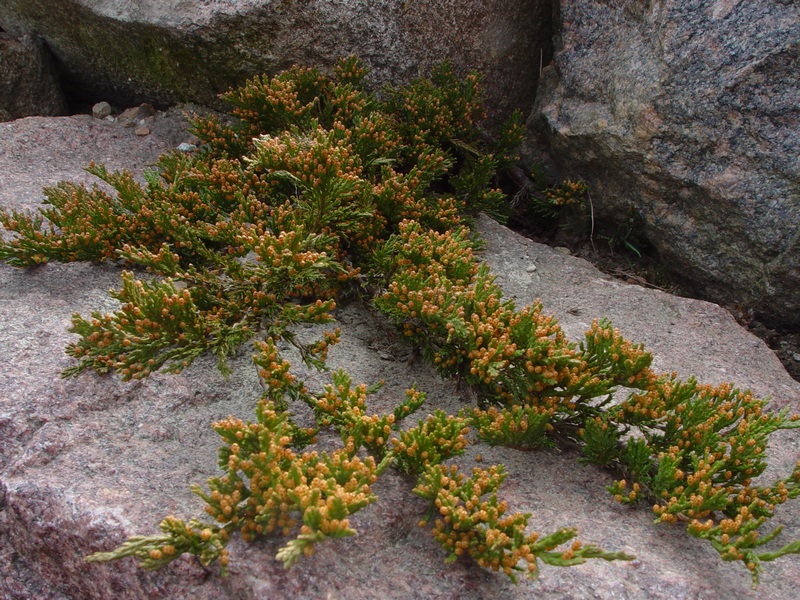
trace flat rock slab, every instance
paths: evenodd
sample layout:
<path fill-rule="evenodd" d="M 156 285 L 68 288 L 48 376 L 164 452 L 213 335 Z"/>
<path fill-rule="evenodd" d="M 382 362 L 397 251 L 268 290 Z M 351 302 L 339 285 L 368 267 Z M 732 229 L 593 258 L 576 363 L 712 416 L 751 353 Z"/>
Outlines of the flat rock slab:
<path fill-rule="evenodd" d="M 215 474 L 218 440 L 209 423 L 229 415 L 251 419 L 260 388 L 246 348 L 236 360 L 236 375 L 226 381 L 215 371 L 212 360 L 200 360 L 180 376 L 156 375 L 136 384 L 90 373 L 66 381 L 58 375 L 71 361 L 62 350 L 74 337 L 66 332 L 73 314 L 115 308 L 106 291 L 119 285 L 119 270 L 111 265 L 49 264 L 30 271 L 0 265 L 0 494 L 0 596 L 11 598 L 201 598 L 341 599 L 378 598 L 465 599 L 500 598 L 789 598 L 795 595 L 800 563 L 788 557 L 768 566 L 756 593 L 750 589 L 750 576 L 740 565 L 723 563 L 707 543 L 691 538 L 679 527 L 655 526 L 648 508 L 629 509 L 616 503 L 604 489 L 614 476 L 558 450 L 527 452 L 473 445 L 458 462 L 468 469 L 482 453 L 484 466 L 503 462 L 510 473 L 501 492 L 512 509 L 532 513 L 531 528 L 546 533 L 567 525 L 579 528 L 582 541 L 637 555 L 636 561 L 608 563 L 599 561 L 566 570 L 543 566 L 541 578 L 515 586 L 504 576 L 483 570 L 468 562 L 445 563 L 446 554 L 418 523 L 427 506 L 410 493 L 414 482 L 389 471 L 374 488 L 380 500 L 352 518 L 358 536 L 322 545 L 288 572 L 274 558 L 284 539 L 264 539 L 252 544 L 231 542 L 232 574 L 226 579 L 207 573 L 188 557 L 156 573 L 140 571 L 131 558 L 108 565 L 84 564 L 85 554 L 114 548 L 129 535 L 154 533 L 162 516 L 200 517 L 202 504 L 188 489 Z M 523 305 L 538 297 L 576 341 L 596 317 L 608 316 L 631 340 L 644 342 L 655 355 L 655 367 L 713 383 L 730 380 L 761 395 L 773 394 L 775 407 L 790 406 L 800 411 L 800 385 L 789 377 L 771 351 L 716 305 L 676 297 L 609 279 L 584 261 L 554 252 L 483 218 L 477 224 L 488 245 L 483 255 L 507 294 Z M 100 129 L 93 120 L 70 118 L 25 120 L 0 125 L 0 205 L 32 209 L 41 199 L 39 188 L 57 178 L 84 177 L 79 168 L 92 160 L 111 162 L 112 167 L 151 165 L 158 153 L 175 146 L 181 136 L 139 138 L 127 130 Z M 414 382 L 429 395 L 425 411 L 457 411 L 470 401 L 453 382 L 442 380 L 367 307 L 354 303 L 337 310 L 343 341 L 331 350 L 330 367 L 348 369 L 355 382 L 388 382 L 370 404 L 376 412 L 390 410 Z M 788 473 L 800 453 L 800 435 L 780 435 L 770 452 L 776 475 Z M 37 162 L 11 144 L 25 134 L 34 141 L 38 131 L 48 131 L 50 163 Z M 800 538 L 800 514 L 795 503 L 776 512 L 786 541 Z M 316 388 L 327 382 L 327 375 L 299 371 Z"/>

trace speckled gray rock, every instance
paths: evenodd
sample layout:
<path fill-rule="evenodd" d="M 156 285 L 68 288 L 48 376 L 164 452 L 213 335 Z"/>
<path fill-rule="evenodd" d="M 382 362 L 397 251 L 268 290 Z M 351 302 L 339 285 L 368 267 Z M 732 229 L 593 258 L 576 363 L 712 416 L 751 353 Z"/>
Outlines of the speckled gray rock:
<path fill-rule="evenodd" d="M 154 119 L 152 126 L 155 133 L 145 138 L 137 137 L 132 129 L 119 124 L 82 115 L 58 118 L 30 117 L 1 125 L 2 138 L 0 142 L 0 202 L 7 207 L 11 201 L 17 209 L 32 210 L 39 206 L 42 198 L 42 187 L 55 184 L 62 179 L 78 180 L 87 182 L 96 181 L 82 170 L 92 161 L 105 164 L 110 168 L 120 170 L 126 167 L 138 173 L 155 163 L 159 155 L 177 147 L 188 138 L 185 115 L 194 112 L 191 107 L 178 106 Z"/>
<path fill-rule="evenodd" d="M 0 121 L 6 121 L 33 115 L 56 116 L 66 114 L 68 110 L 67 104 L 50 57 L 41 43 L 26 35 L 18 40 L 0 30 Z"/>
<path fill-rule="evenodd" d="M 296 63 L 330 69 L 340 57 L 356 54 L 374 71 L 373 84 L 404 81 L 448 58 L 461 71 L 479 69 L 486 74 L 485 86 L 495 115 L 503 115 L 515 108 L 529 109 L 534 90 L 540 52 L 549 52 L 550 7 L 544 0 L 416 0 L 409 2 L 378 0 L 369 2 L 302 0 L 229 0 L 222 2 L 171 0 L 132 3 L 124 0 L 5 0 L 0 6 L 0 27 L 19 33 L 35 32 L 48 41 L 74 91 L 126 106 L 145 100 L 162 103 L 189 100 L 211 105 L 217 101 L 216 95 L 256 74 L 284 69 Z"/>
<path fill-rule="evenodd" d="M 563 174 L 590 182 L 597 216 L 621 219 L 632 205 L 643 219 L 643 231 L 656 247 L 664 263 L 695 283 L 698 292 L 706 297 L 753 310 L 769 324 L 800 328 L 800 164 L 796 150 L 800 141 L 800 72 L 797 68 L 800 39 L 800 4 L 787 1 L 687 0 L 599 2 L 601 1 L 560 2 L 560 24 L 554 63 L 544 71 L 530 125 Z"/>
<path fill-rule="evenodd" d="M 102 119 L 111 115 L 112 111 L 111 105 L 108 102 L 102 101 L 95 104 L 92 108 L 92 116 L 98 119 Z"/>
<path fill-rule="evenodd" d="M 18 599 L 256 599 L 428 599 L 542 598 L 655 599 L 790 598 L 800 577 L 800 563 L 788 558 L 768 566 L 759 591 L 751 592 L 749 575 L 740 566 L 720 562 L 714 550 L 676 528 L 654 526 L 648 509 L 628 509 L 615 503 L 604 489 L 613 476 L 556 450 L 529 453 L 474 445 L 459 462 L 469 469 L 480 451 L 484 465 L 503 462 L 511 473 L 501 493 L 513 510 L 532 512 L 531 528 L 548 532 L 563 526 L 577 526 L 584 541 L 635 554 L 638 560 L 627 563 L 594 562 L 572 569 L 544 568 L 540 579 L 514 586 L 504 577 L 463 562 L 444 564 L 445 553 L 418 523 L 426 504 L 410 493 L 414 483 L 389 471 L 374 488 L 380 500 L 350 520 L 359 533 L 354 538 L 324 545 L 287 572 L 274 557 L 283 540 L 268 539 L 251 544 L 232 542 L 233 570 L 227 580 L 206 573 L 188 558 L 154 574 L 137 570 L 132 559 L 108 565 L 83 564 L 86 553 L 113 548 L 131 534 L 152 534 L 163 515 L 200 516 L 201 503 L 188 489 L 215 473 L 218 442 L 208 424 L 229 414 L 250 419 L 260 389 L 244 350 L 231 380 L 221 379 L 209 359 L 199 362 L 179 376 L 156 375 L 136 384 L 88 373 L 68 381 L 58 376 L 71 361 L 62 350 L 73 337 L 66 332 L 72 313 L 114 309 L 105 291 L 119 284 L 119 270 L 112 265 L 50 264 L 26 272 L 0 264 L 0 545 L 0 597 Z M 762 395 L 773 393 L 775 405 L 800 409 L 800 389 L 762 342 L 739 328 L 728 313 L 716 306 L 618 282 L 598 272 L 587 263 L 526 240 L 485 218 L 477 224 L 488 245 L 483 255 L 507 293 L 522 305 L 539 296 L 572 338 L 578 338 L 594 317 L 609 315 L 628 337 L 645 343 L 654 351 L 657 368 L 695 374 L 708 383 L 731 380 Z M 93 159 L 140 170 L 181 138 L 177 122 L 168 136 L 156 127 L 148 139 L 137 138 L 129 128 L 85 117 L 58 119 L 27 119 L 0 125 L 0 205 L 32 210 L 41 199 L 40 187 L 56 179 L 85 177 L 79 167 Z M 374 411 L 389 411 L 412 382 L 430 395 L 427 410 L 457 411 L 468 401 L 452 382 L 445 381 L 416 359 L 379 318 L 353 303 L 337 312 L 344 340 L 331 350 L 330 365 L 348 369 L 356 382 L 388 382 L 371 401 Z M 799 456 L 799 435 L 781 435 L 770 452 L 777 473 L 785 473 Z M 795 504 L 777 512 L 788 540 L 800 538 L 800 512 Z M 51 163 L 41 163 L 42 141 L 48 140 Z M 327 376 L 311 373 L 310 386 L 321 387 Z"/>

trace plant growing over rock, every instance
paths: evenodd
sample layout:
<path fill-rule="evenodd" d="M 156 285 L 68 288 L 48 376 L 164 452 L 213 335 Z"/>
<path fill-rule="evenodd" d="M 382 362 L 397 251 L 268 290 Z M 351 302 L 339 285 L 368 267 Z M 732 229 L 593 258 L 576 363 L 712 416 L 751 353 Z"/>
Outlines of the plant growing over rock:
<path fill-rule="evenodd" d="M 517 116 L 494 139 L 480 131 L 479 77 L 455 78 L 447 65 L 405 87 L 374 95 L 364 89 L 364 71 L 355 59 L 346 59 L 330 78 L 315 70 L 296 67 L 274 77 L 260 77 L 223 96 L 233 107 L 231 119 L 203 118 L 193 124 L 203 148 L 195 155 L 166 154 L 141 184 L 129 173 L 110 173 L 95 164 L 88 168 L 116 192 L 64 183 L 46 190 L 49 207 L 34 216 L 0 210 L 0 224 L 17 235 L 0 243 L 0 258 L 21 268 L 52 260 L 112 260 L 140 271 L 124 271 L 114 314 L 74 315 L 72 330 L 79 338 L 66 351 L 77 360 L 63 375 L 72 377 L 88 369 L 139 379 L 159 370 L 178 373 L 205 351 L 215 354 L 224 373 L 227 358 L 246 341 L 255 344 L 253 363 L 264 385 L 251 423 L 231 418 L 212 424 L 222 441 L 218 463 L 223 474 L 193 488 L 213 522 L 165 518 L 159 535 L 132 538 L 115 550 L 86 558 L 99 562 L 136 555 L 144 568 L 159 568 L 186 552 L 228 568 L 227 543 L 237 531 L 246 540 L 277 533 L 289 539 L 277 556 L 288 568 L 325 539 L 352 536 L 351 515 L 377 500 L 371 486 L 391 466 L 418 480 L 413 492 L 430 502 L 434 536 L 453 558 L 463 555 L 512 577 L 519 569 L 538 574 L 538 562 L 567 567 L 594 558 L 613 560 L 632 558 L 575 541 L 571 528 L 544 535 L 527 531 L 528 514 L 511 514 L 497 493 L 506 475 L 502 465 L 476 470 L 469 479 L 446 461 L 464 451 L 473 428 L 481 441 L 527 450 L 558 443 L 578 447 L 586 461 L 612 468 L 624 476 L 608 489 L 622 503 L 651 502 L 658 522 L 686 522 L 689 534 L 708 540 L 724 559 L 743 561 L 757 583 L 762 562 L 800 551 L 800 541 L 766 553 L 759 549 L 781 532 L 759 533 L 777 505 L 800 496 L 800 465 L 788 476 L 766 487 L 754 481 L 765 470 L 768 439 L 775 430 L 799 427 L 797 416 L 767 411 L 766 402 L 726 385 L 715 388 L 652 372 L 650 353 L 625 339 L 606 321 L 596 321 L 579 344 L 572 343 L 539 303 L 518 309 L 474 255 L 480 244 L 468 227 L 478 210 L 502 216 L 505 196 L 493 186 L 497 170 L 513 164 L 521 130 Z M 352 296 L 367 297 L 445 377 L 454 377 L 474 390 L 478 405 L 451 416 L 439 410 L 407 427 L 402 422 L 424 406 L 425 393 L 412 389 L 390 414 L 368 414 L 366 397 L 377 388 L 354 384 L 346 372 L 336 371 L 322 392 L 310 392 L 278 350 L 281 341 L 295 346 L 306 364 L 324 370 L 328 349 L 340 340 L 338 329 L 305 343 L 295 333 L 298 324 L 332 322 L 337 302 Z M 313 447 L 322 428 L 336 429 L 342 445 L 333 451 Z M 553 191 L 554 204 L 574 202 L 582 192 L 579 185 Z M 299 404 L 312 408 L 315 425 L 302 428 L 295 417 Z"/>

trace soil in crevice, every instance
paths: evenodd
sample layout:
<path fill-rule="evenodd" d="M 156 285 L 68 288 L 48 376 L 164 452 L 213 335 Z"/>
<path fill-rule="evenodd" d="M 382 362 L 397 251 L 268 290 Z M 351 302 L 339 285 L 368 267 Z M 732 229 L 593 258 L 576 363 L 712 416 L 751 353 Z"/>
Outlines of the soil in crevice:
<path fill-rule="evenodd" d="M 666 268 L 659 260 L 657 253 L 643 240 L 638 240 L 632 249 L 624 244 L 613 244 L 601 234 L 591 236 L 584 232 L 576 233 L 553 227 L 553 223 L 536 224 L 536 220 L 525 214 L 515 214 L 506 225 L 521 235 L 539 243 L 551 246 L 568 248 L 572 255 L 585 259 L 601 271 L 626 282 L 658 289 L 677 296 L 707 300 L 697 293 L 690 281 L 684 280 Z M 752 312 L 737 306 L 724 306 L 740 325 L 764 341 L 777 356 L 791 377 L 800 382 L 800 332 L 784 332 L 768 326 L 753 316 Z"/>

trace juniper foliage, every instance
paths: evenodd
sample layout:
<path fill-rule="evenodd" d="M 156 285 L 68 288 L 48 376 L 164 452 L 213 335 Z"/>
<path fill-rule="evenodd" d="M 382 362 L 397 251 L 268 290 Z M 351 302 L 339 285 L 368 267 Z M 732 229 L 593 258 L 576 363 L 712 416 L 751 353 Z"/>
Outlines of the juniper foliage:
<path fill-rule="evenodd" d="M 493 138 L 481 131 L 482 107 L 476 73 L 459 80 L 447 64 L 406 86 L 372 94 L 364 86 L 365 69 L 353 58 L 341 61 L 331 78 L 314 69 L 296 67 L 272 77 L 258 77 L 222 96 L 232 105 L 230 118 L 206 117 L 193 122 L 202 146 L 196 154 L 166 153 L 141 184 L 129 172 L 111 173 L 96 164 L 87 169 L 114 190 L 63 183 L 45 190 L 48 206 L 35 216 L 0 209 L 0 224 L 15 236 L 0 243 L 0 259 L 19 267 L 57 261 L 115 261 L 127 266 L 117 298 L 121 308 L 110 314 L 74 315 L 71 331 L 79 337 L 66 351 L 77 360 L 63 375 L 76 376 L 87 369 L 116 373 L 124 379 L 141 378 L 159 370 L 178 373 L 204 352 L 214 353 L 225 372 L 225 357 L 250 341 L 264 392 L 255 402 L 255 421 L 229 418 L 212 425 L 222 441 L 218 462 L 222 474 L 193 489 L 214 522 L 165 518 L 159 535 L 132 537 L 115 551 L 92 554 L 88 562 L 136 556 L 144 568 L 158 568 L 187 552 L 226 571 L 230 536 L 284 535 L 288 540 L 277 556 L 288 568 L 324 540 L 354 535 L 349 517 L 377 499 L 371 486 L 390 465 L 417 480 L 414 493 L 431 502 L 429 516 L 439 512 L 431 532 L 453 559 L 463 555 L 513 578 L 520 569 L 535 577 L 539 562 L 566 567 L 594 558 L 624 560 L 632 557 L 580 543 L 571 528 L 544 535 L 527 531 L 528 514 L 510 514 L 497 494 L 506 474 L 502 466 L 477 469 L 469 479 L 446 461 L 464 451 L 474 427 L 480 441 L 526 450 L 564 442 L 580 448 L 584 459 L 624 475 L 608 489 L 623 504 L 650 501 L 658 523 L 684 522 L 690 535 L 708 540 L 724 560 L 739 560 L 751 571 L 755 586 L 763 563 L 800 550 L 798 541 L 768 552 L 760 548 L 780 534 L 780 527 L 761 533 L 777 506 L 800 495 L 800 463 L 789 476 L 765 486 L 755 480 L 765 469 L 769 436 L 777 430 L 800 427 L 797 416 L 769 411 L 766 401 L 728 385 L 713 387 L 652 371 L 650 353 L 625 339 L 606 321 L 595 322 L 579 344 L 572 343 L 539 303 L 518 309 L 475 257 L 480 243 L 469 229 L 470 217 L 482 210 L 500 218 L 507 209 L 504 195 L 496 186 L 497 172 L 514 164 L 522 130 L 518 114 Z M 294 332 L 299 323 L 331 323 L 337 302 L 349 295 L 366 295 L 445 377 L 454 377 L 473 388 L 479 404 L 453 416 L 437 411 L 404 430 L 401 421 L 423 407 L 425 394 L 412 388 L 391 414 L 368 414 L 366 397 L 377 388 L 353 384 L 348 374 L 339 370 L 320 394 L 310 392 L 278 350 L 281 341 L 295 345 L 306 364 L 324 370 L 328 349 L 339 341 L 340 331 L 328 331 L 314 342 L 300 342 Z M 549 190 L 547 207 L 579 203 L 584 187 L 570 181 Z M 330 427 L 340 434 L 342 445 L 332 453 L 312 449 L 319 430 Z M 292 411 L 300 403 L 314 410 L 315 427 L 299 427 Z"/>

